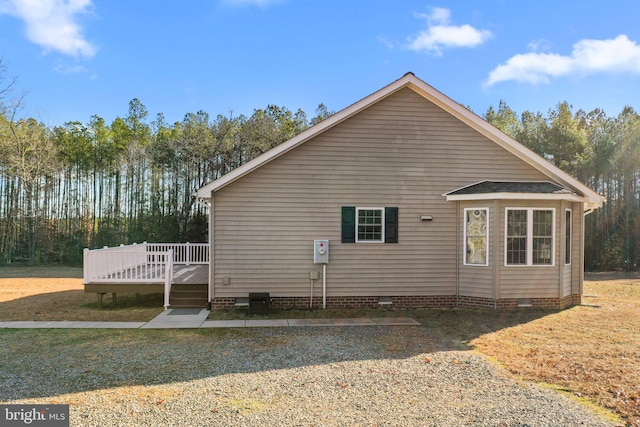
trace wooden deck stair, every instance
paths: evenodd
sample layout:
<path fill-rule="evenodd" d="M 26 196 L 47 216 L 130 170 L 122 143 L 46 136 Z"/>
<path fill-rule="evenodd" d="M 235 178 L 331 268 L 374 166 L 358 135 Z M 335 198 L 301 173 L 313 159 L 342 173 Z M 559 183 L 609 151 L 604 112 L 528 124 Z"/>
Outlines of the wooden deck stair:
<path fill-rule="evenodd" d="M 208 293 L 207 284 L 176 284 L 178 283 L 172 285 L 170 299 L 170 308 L 206 308 L 208 304 Z"/>

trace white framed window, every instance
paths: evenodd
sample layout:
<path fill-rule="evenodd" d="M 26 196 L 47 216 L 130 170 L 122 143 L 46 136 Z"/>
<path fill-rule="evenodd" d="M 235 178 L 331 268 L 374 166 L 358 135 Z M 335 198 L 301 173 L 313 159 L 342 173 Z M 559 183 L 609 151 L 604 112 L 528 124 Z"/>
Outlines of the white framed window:
<path fill-rule="evenodd" d="M 555 233 L 555 209 L 541 208 L 506 208 L 505 221 L 505 266 L 554 266 Z"/>
<path fill-rule="evenodd" d="M 571 265 L 572 253 L 572 209 L 566 209 L 565 212 L 565 265 Z"/>
<path fill-rule="evenodd" d="M 489 214 L 487 208 L 464 208 L 464 265 L 484 266 L 488 266 L 488 250 Z"/>
<path fill-rule="evenodd" d="M 369 207 L 359 208 L 356 208 L 356 243 L 363 243 L 369 242 L 374 243 L 381 243 L 385 241 L 385 208 L 375 207 Z"/>

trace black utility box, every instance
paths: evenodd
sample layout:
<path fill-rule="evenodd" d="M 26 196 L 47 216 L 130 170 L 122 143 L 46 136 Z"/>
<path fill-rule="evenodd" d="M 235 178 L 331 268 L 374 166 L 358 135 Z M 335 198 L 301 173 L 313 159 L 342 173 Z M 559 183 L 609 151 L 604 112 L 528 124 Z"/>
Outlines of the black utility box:
<path fill-rule="evenodd" d="M 249 293 L 249 314 L 269 314 L 269 308 L 270 298 L 269 293 Z"/>

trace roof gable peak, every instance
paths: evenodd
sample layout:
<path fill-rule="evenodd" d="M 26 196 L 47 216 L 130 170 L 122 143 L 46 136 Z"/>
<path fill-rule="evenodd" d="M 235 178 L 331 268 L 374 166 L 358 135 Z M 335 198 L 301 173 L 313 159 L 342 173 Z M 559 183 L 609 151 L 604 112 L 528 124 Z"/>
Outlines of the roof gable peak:
<path fill-rule="evenodd" d="M 400 78 L 308 129 L 199 189 L 196 193 L 197 198 L 209 199 L 212 193 L 226 186 L 249 173 L 353 116 L 374 104 L 406 87 L 412 90 L 478 132 L 549 177 L 553 181 L 560 183 L 572 190 L 585 195 L 586 203 L 593 207 L 600 207 L 604 198 L 569 175 L 508 136 L 462 105 L 456 102 L 417 77 L 410 70 Z"/>

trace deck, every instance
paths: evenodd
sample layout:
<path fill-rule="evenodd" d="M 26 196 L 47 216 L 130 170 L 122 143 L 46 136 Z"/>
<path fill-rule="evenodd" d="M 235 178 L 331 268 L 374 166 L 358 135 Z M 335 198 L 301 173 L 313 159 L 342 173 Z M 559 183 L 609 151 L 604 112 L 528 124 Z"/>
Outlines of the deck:
<path fill-rule="evenodd" d="M 117 293 L 165 293 L 165 309 L 170 305 L 170 299 L 181 300 L 175 294 L 179 292 L 199 293 L 200 304 L 206 299 L 209 270 L 209 245 L 205 243 L 174 243 L 152 244 L 145 243 L 93 250 L 84 249 L 84 293 L 97 293 L 101 305 L 103 295 L 107 293 L 113 294 L 114 302 Z"/>
<path fill-rule="evenodd" d="M 174 266 L 174 284 L 208 284 L 209 272 L 209 264 L 204 265 L 182 265 Z"/>

